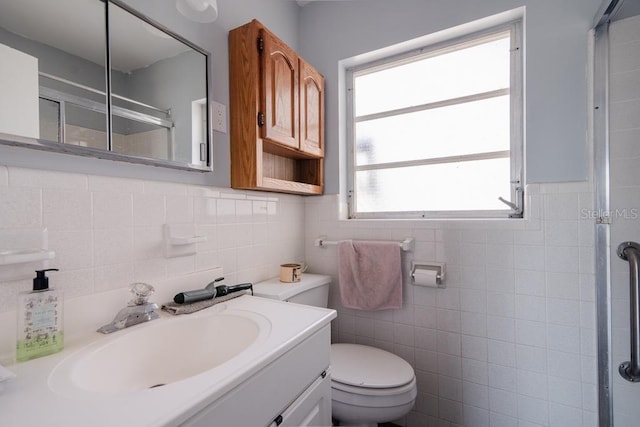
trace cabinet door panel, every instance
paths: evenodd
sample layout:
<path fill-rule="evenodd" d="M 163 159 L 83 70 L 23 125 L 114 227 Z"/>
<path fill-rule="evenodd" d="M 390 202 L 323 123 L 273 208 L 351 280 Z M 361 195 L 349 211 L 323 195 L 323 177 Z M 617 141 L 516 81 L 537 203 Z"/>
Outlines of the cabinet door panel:
<path fill-rule="evenodd" d="M 294 51 L 279 40 L 263 31 L 262 80 L 264 89 L 262 95 L 262 111 L 264 115 L 264 125 L 261 126 L 262 138 L 266 139 L 295 148 L 299 148 L 298 109 L 298 59 Z"/>
<path fill-rule="evenodd" d="M 330 375 L 324 377 L 320 377 L 313 383 L 281 414 L 283 420 L 279 427 L 299 427 L 322 426 L 331 426 L 331 384 Z M 269 427 L 277 423 L 273 422 Z"/>
<path fill-rule="evenodd" d="M 324 79 L 322 75 L 300 58 L 300 138 L 300 146 L 301 150 L 314 155 L 320 156 L 324 156 Z"/>

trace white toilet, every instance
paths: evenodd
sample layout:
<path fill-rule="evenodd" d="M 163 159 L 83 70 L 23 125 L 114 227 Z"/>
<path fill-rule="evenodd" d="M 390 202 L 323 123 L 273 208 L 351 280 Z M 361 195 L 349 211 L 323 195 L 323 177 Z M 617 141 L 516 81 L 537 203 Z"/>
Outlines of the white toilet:
<path fill-rule="evenodd" d="M 344 426 L 375 426 L 380 423 L 393 421 L 407 414 L 413 407 L 417 393 L 414 370 L 405 360 L 389 352 L 369 346 L 353 344 L 331 344 L 331 357 L 332 417 Z M 254 285 L 254 295 L 279 300 L 327 308 L 329 287 L 331 280 L 330 276 L 304 273 L 300 282 L 294 283 L 281 283 L 277 277 Z"/>

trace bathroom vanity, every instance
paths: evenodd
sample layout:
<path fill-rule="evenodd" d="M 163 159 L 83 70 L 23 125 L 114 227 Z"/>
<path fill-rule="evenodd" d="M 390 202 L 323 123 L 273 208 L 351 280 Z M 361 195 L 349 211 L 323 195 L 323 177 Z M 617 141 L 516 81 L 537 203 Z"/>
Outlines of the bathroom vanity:
<path fill-rule="evenodd" d="M 188 419 L 183 425 L 193 427 L 218 425 L 231 426 L 288 426 L 292 427 L 305 426 L 331 426 L 331 387 L 328 366 L 330 333 L 329 326 L 325 327 L 264 368 L 258 373 L 227 394 Z"/>
<path fill-rule="evenodd" d="M 10 366 L 17 376 L 0 391 L 0 409 L 3 427 L 42 425 L 73 427 L 126 425 L 147 426 L 278 426 L 331 425 L 330 352 L 330 322 L 336 316 L 335 311 L 243 295 L 193 314 L 174 316 L 161 311 L 161 318 L 106 335 L 95 332 L 95 325 L 106 320 L 103 314 L 85 320 L 84 328 L 92 328 L 85 336 L 72 329 L 71 344 L 61 353 Z M 86 303 L 77 298 L 69 301 L 67 318 L 77 319 Z M 103 302 L 108 306 L 126 296 L 120 289 L 117 294 L 103 297 Z M 34 402 L 35 411 L 25 407 L 25 402 Z M 205 283 L 204 276 L 193 283 Z"/>

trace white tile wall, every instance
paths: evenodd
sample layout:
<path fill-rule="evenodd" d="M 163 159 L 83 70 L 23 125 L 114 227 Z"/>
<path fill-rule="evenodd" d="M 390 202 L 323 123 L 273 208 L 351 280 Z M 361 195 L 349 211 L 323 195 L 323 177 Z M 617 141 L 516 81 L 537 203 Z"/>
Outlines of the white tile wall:
<path fill-rule="evenodd" d="M 590 183 L 572 183 L 529 186 L 528 221 L 342 221 L 338 219 L 338 195 L 306 199 L 306 257 L 312 271 L 333 275 L 331 305 L 338 310 L 338 319 L 333 325 L 334 341 L 373 344 L 411 360 L 418 378 L 418 399 L 413 411 L 397 423 L 408 426 L 593 426 L 597 424 L 595 317 L 593 262 L 593 219 L 582 218 L 581 209 L 591 210 L 593 196 Z M 405 302 L 402 309 L 389 312 L 363 312 L 343 308 L 339 303 L 336 247 L 318 248 L 312 243 L 321 234 L 333 240 L 345 238 L 399 240 L 411 235 L 416 241 L 415 252 L 403 254 Z M 408 284 L 408 273 L 412 259 L 447 262 L 447 289 L 414 287 Z M 413 331 L 413 345 L 409 335 L 410 327 Z"/>
<path fill-rule="evenodd" d="M 303 259 L 304 202 L 301 197 L 210 188 L 201 186 L 44 171 L 0 166 L 0 250 L 11 250 L 10 246 L 34 230 L 48 229 L 48 248 L 56 252 L 56 258 L 47 264 L 61 270 L 50 274 L 50 286 L 64 290 L 68 297 L 128 286 L 133 281 L 153 281 L 222 265 L 228 283 L 239 281 L 257 281 L 277 276 L 279 264 Z M 207 235 L 208 241 L 200 244 L 196 255 L 168 259 L 164 257 L 162 225 L 166 223 L 195 225 L 198 234 Z M 31 270 L 42 267 L 44 263 L 31 263 L 26 270 L 24 265 L 0 266 L 0 277 L 8 279 L 0 283 L 0 312 L 15 310 L 16 293 L 31 288 Z M 388 322 L 392 330 L 395 324 Z"/>
<path fill-rule="evenodd" d="M 538 185 L 528 187 L 528 221 L 340 221 L 338 196 L 307 198 L 158 182 L 0 167 L 0 242 L 12 241 L 21 231 L 49 229 L 49 247 L 57 252 L 57 258 L 49 264 L 62 270 L 51 275 L 51 284 L 75 296 L 127 285 L 134 280 L 152 281 L 214 266 L 222 266 L 229 281 L 257 281 L 276 275 L 279 263 L 307 258 L 311 271 L 337 276 L 336 248 L 318 248 L 312 245 L 316 237 L 399 240 L 412 235 L 416 241 L 415 252 L 403 255 L 405 278 L 412 259 L 447 262 L 447 289 L 404 286 L 405 304 L 399 311 L 361 312 L 340 307 L 335 279 L 330 304 L 340 312 L 333 324 L 334 340 L 372 344 L 399 354 L 416 368 L 419 394 L 414 410 L 399 423 L 409 426 L 596 426 L 595 312 L 592 219 L 583 218 L 582 210 L 593 208 L 590 184 Z M 193 224 L 209 241 L 199 244 L 197 255 L 165 259 L 162 248 L 162 225 L 168 222 Z M 16 292 L 30 288 L 30 279 L 0 282 L 0 311 L 13 310 Z M 616 317 L 621 332 L 626 334 L 624 314 Z"/>

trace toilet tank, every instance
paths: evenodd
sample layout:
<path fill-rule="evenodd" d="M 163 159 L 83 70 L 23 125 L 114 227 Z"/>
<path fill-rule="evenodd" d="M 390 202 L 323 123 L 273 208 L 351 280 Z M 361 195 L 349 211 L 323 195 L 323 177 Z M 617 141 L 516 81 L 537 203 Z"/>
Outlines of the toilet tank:
<path fill-rule="evenodd" d="M 300 281 L 293 283 L 281 283 L 278 277 L 254 284 L 253 287 L 254 295 L 267 298 L 319 307 L 328 307 L 328 294 L 331 281 L 331 277 L 326 275 L 313 274 L 303 273 Z"/>

